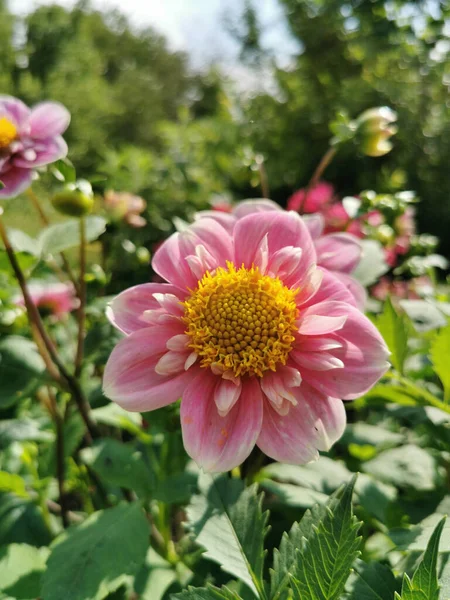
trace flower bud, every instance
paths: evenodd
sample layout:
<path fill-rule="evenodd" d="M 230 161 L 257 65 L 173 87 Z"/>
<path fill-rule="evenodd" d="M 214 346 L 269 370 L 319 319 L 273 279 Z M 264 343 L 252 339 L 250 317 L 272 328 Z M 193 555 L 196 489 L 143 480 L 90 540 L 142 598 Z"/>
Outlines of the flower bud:
<path fill-rule="evenodd" d="M 369 156 L 376 157 L 382 156 L 388 153 L 393 147 L 390 138 L 397 132 L 397 128 L 393 124 L 397 119 L 397 115 L 393 110 L 388 107 L 377 107 L 365 111 L 355 120 L 354 124 L 356 128 L 356 138 L 363 153 Z"/>
<path fill-rule="evenodd" d="M 53 207 L 59 212 L 65 215 L 76 217 L 81 217 L 89 214 L 92 210 L 94 203 L 93 196 L 88 195 L 77 189 L 64 189 L 53 196 L 51 200 Z"/>

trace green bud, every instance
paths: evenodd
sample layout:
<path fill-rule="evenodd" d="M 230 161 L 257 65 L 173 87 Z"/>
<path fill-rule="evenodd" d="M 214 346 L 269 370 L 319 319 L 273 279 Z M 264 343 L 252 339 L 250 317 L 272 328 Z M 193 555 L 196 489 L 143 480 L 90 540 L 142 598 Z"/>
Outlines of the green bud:
<path fill-rule="evenodd" d="M 93 196 L 88 195 L 76 189 L 64 189 L 54 195 L 51 199 L 52 204 L 57 211 L 65 215 L 76 217 L 81 217 L 87 215 L 92 211 L 94 203 Z"/>
<path fill-rule="evenodd" d="M 393 124 L 397 119 L 397 115 L 393 110 L 388 107 L 378 107 L 364 111 L 353 123 L 356 130 L 356 140 L 364 154 L 374 157 L 382 156 L 388 153 L 393 148 L 390 138 L 397 132 L 397 128 Z"/>

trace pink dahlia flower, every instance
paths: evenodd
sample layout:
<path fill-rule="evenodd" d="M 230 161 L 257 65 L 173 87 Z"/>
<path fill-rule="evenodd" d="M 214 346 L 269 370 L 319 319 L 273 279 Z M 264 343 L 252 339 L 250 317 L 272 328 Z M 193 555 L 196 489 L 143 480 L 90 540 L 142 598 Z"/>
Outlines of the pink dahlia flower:
<path fill-rule="evenodd" d="M 189 455 L 207 472 L 226 471 L 240 464 L 250 453 L 255 444 L 270 457 L 283 462 L 299 464 L 318 459 L 318 450 L 328 450 L 344 431 L 346 418 L 342 399 L 354 399 L 368 391 L 388 368 L 388 350 L 376 327 L 352 304 L 353 298 L 344 285 L 328 271 L 318 269 L 316 250 L 305 222 L 297 213 L 274 210 L 250 214 L 240 219 L 230 233 L 214 219 L 202 218 L 183 231 L 173 234 L 154 254 L 153 269 L 169 283 L 148 283 L 128 289 L 114 299 L 109 308 L 109 319 L 127 335 L 114 349 L 105 368 L 104 393 L 127 410 L 146 411 L 168 405 L 181 397 L 181 422 L 184 444 Z"/>
<path fill-rule="evenodd" d="M 303 216 L 304 221 L 308 228 L 316 249 L 318 266 L 331 272 L 347 286 L 354 298 L 354 302 L 360 309 L 364 308 L 366 300 L 366 293 L 364 287 L 351 277 L 351 273 L 355 270 L 361 258 L 362 248 L 360 241 L 352 234 L 345 232 L 326 234 L 324 216 L 318 214 Z M 259 200 L 248 200 L 237 203 L 230 214 L 218 213 L 214 211 L 201 211 L 196 214 L 196 219 L 207 217 L 214 219 L 231 233 L 239 219 L 253 213 L 272 211 L 285 212 L 280 206 L 271 200 L 263 199 Z"/>
<path fill-rule="evenodd" d="M 70 121 L 70 114 L 62 104 L 51 102 L 44 102 L 35 106 L 31 109 L 18 99 L 8 96 L 0 96 L 0 180 L 4 184 L 4 188 L 0 190 L 0 197 L 14 197 L 26 189 L 31 184 L 33 170 L 62 158 L 67 155 L 67 146 L 61 135 L 66 129 Z"/>
<path fill-rule="evenodd" d="M 303 213 L 313 213 L 322 211 L 333 202 L 334 194 L 334 189 L 332 185 L 324 181 L 320 181 L 308 190 L 303 188 L 293 193 L 289 198 L 287 202 L 287 208 L 290 210 L 294 210 Z"/>
<path fill-rule="evenodd" d="M 73 285 L 69 283 L 51 282 L 31 282 L 28 287 L 32 301 L 38 309 L 47 315 L 51 315 L 58 319 L 67 313 L 77 308 L 78 302 Z M 15 303 L 24 306 L 23 296 L 19 296 L 15 299 Z"/>

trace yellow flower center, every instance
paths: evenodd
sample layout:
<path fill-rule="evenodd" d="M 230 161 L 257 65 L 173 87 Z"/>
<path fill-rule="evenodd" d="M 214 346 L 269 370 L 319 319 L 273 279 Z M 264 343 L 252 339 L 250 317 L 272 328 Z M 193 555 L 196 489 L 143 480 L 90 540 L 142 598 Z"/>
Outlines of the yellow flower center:
<path fill-rule="evenodd" d="M 0 117 L 0 149 L 5 148 L 15 139 L 17 134 L 17 130 L 14 124 L 4 117 Z"/>
<path fill-rule="evenodd" d="M 212 274 L 207 272 L 187 300 L 183 303 L 185 310 L 183 319 L 187 327 L 186 332 L 191 340 L 189 345 L 201 359 L 201 367 L 210 367 L 218 373 L 227 371 L 237 377 L 247 374 L 261 376 L 268 370 L 275 371 L 278 363 L 285 364 L 293 343 L 298 311 L 295 300 L 297 290 L 288 289 L 279 279 L 260 274 L 258 268 L 247 269 L 243 267 L 237 270 L 232 263 L 227 263 L 227 269 L 219 267 Z"/>

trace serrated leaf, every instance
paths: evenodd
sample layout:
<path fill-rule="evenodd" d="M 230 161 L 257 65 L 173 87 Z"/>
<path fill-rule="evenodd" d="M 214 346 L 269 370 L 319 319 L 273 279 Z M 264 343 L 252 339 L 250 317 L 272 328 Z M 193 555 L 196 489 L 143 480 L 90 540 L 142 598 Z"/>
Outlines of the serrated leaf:
<path fill-rule="evenodd" d="M 47 548 L 40 549 L 24 544 L 11 544 L 0 549 L 0 592 L 19 600 L 30 600 L 40 596 L 40 584 L 41 574 L 45 569 L 45 563 L 48 552 Z"/>
<path fill-rule="evenodd" d="M 398 584 L 391 570 L 383 564 L 374 562 L 370 563 L 366 563 L 361 560 L 357 559 L 354 565 L 354 571 L 349 578 L 346 587 L 348 594 L 345 600 L 391 600 L 398 589 Z"/>
<path fill-rule="evenodd" d="M 411 488 L 422 491 L 432 490 L 435 486 L 436 466 L 436 461 L 431 455 L 423 449 L 413 444 L 407 445 L 381 452 L 377 457 L 363 464 L 362 469 L 377 478 L 401 488 Z"/>
<path fill-rule="evenodd" d="M 450 349 L 450 324 L 439 332 L 432 342 L 430 350 L 430 355 L 433 365 L 434 370 L 441 380 L 444 390 L 444 401 L 448 403 L 450 400 L 450 369 L 449 365 Z"/>
<path fill-rule="evenodd" d="M 171 595 L 171 600 L 240 600 L 240 597 L 225 586 L 220 589 L 213 586 L 209 586 L 206 588 L 190 588 L 183 592 Z"/>
<path fill-rule="evenodd" d="M 56 254 L 80 245 L 80 221 L 77 219 L 70 219 L 48 227 L 42 231 L 38 239 L 40 246 L 42 255 Z M 85 220 L 86 239 L 88 243 L 95 240 L 105 231 L 106 225 L 106 221 L 103 217 L 97 216 L 88 216 Z"/>
<path fill-rule="evenodd" d="M 142 453 L 137 450 L 134 444 L 124 444 L 116 440 L 110 439 L 100 439 L 95 442 L 94 446 L 85 448 L 81 451 L 80 455 L 84 463 L 94 470 L 100 478 L 107 483 L 128 489 L 134 489 L 140 497 L 145 497 L 150 495 L 154 485 L 154 474 L 147 468 L 142 456 Z"/>
<path fill-rule="evenodd" d="M 326 504 L 316 504 L 311 510 L 307 510 L 299 523 L 294 523 L 290 531 L 283 534 L 279 548 L 274 550 L 274 554 L 273 563 L 274 567 L 271 571 L 271 596 L 272 600 L 277 600 L 289 583 L 290 574 L 294 572 L 298 560 L 297 553 L 297 549 L 302 548 L 306 542 L 314 533 L 314 527 L 324 519 L 327 513 L 327 509 L 333 511 L 338 504 L 344 488 L 342 487 L 331 496 Z"/>
<path fill-rule="evenodd" d="M 297 550 L 297 560 L 291 580 L 294 600 L 337 600 L 343 591 L 353 563 L 359 552 L 361 540 L 357 533 L 361 524 L 352 513 L 352 496 L 356 478 L 354 476 L 350 483 L 343 488 L 339 498 L 332 508 L 326 506 L 326 512 L 323 518 L 317 523 L 313 523 L 313 532 L 301 549 Z"/>
<path fill-rule="evenodd" d="M 47 563 L 47 570 L 43 576 L 42 599 L 48 600 L 102 600 L 122 585 L 127 577 L 136 575 L 145 559 L 149 541 L 149 525 L 138 502 L 96 512 L 79 526 L 70 528 L 64 538 L 54 546 Z"/>
<path fill-rule="evenodd" d="M 256 593 L 260 593 L 263 587 L 262 578 L 264 555 L 263 543 L 266 532 L 267 513 L 263 514 L 261 506 L 262 496 L 257 494 L 256 485 L 246 488 L 241 480 L 230 479 L 225 475 L 217 477 L 209 477 L 201 478 L 202 495 L 194 496 L 187 510 L 190 527 L 196 536 L 198 543 L 206 549 L 205 556 L 221 565 L 224 570 L 238 578 L 245 583 Z"/>
<path fill-rule="evenodd" d="M 440 537 L 444 526 L 445 516 L 437 525 L 430 539 L 423 557 L 411 580 L 406 573 L 404 576 L 401 595 L 396 594 L 395 598 L 398 600 L 439 600 L 439 588 L 437 576 L 437 561 Z"/>
<path fill-rule="evenodd" d="M 386 300 L 382 314 L 377 317 L 376 321 L 376 325 L 384 339 L 391 353 L 390 359 L 394 367 L 399 373 L 403 374 L 404 368 L 404 364 L 408 351 L 407 345 L 408 339 L 408 334 L 407 319 L 406 315 L 399 315 L 394 308 L 390 299 Z"/>

